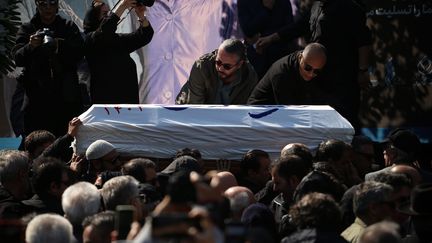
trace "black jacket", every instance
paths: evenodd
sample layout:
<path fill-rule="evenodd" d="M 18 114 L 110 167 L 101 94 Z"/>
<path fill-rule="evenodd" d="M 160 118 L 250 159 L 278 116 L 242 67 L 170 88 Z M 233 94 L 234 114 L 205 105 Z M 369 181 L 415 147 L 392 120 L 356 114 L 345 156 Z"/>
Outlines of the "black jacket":
<path fill-rule="evenodd" d="M 118 15 L 113 14 L 103 19 L 98 29 L 86 34 L 85 45 L 85 53 L 91 73 L 91 96 L 93 104 L 135 104 L 139 103 L 138 83 L 136 65 L 132 58 L 130 57 L 130 53 L 140 48 L 149 43 L 152 38 L 154 32 L 151 26 L 138 28 L 136 31 L 128 34 L 119 34 L 115 33 L 119 19 Z"/>
<path fill-rule="evenodd" d="M 320 81 L 317 77 L 309 81 L 304 81 L 299 72 L 299 58 L 300 52 L 295 52 L 280 59 L 274 63 L 257 85 L 248 99 L 248 104 L 279 105 L 302 105 L 325 104 L 327 103 L 327 99 L 325 95 L 324 88 L 320 86 Z"/>
<path fill-rule="evenodd" d="M 18 200 L 13 197 L 13 195 L 2 186 L 0 184 L 0 219 L 18 219 L 22 217 L 31 212 L 30 208 L 22 203 Z"/>
<path fill-rule="evenodd" d="M 24 67 L 23 75 L 20 80 L 23 82 L 28 100 L 25 112 L 25 129 L 27 134 L 34 130 L 43 129 L 51 131 L 58 136 L 64 134 L 69 120 L 78 115 L 82 112 L 82 104 L 77 72 L 77 63 L 83 58 L 83 40 L 77 26 L 72 22 L 66 20 L 59 16 L 56 17 L 52 24 L 46 25 L 41 22 L 38 12 L 29 22 L 22 25 L 19 29 L 17 35 L 16 44 L 12 50 L 16 65 L 20 67 Z M 58 44 L 57 48 L 52 49 L 42 45 L 32 50 L 29 44 L 30 36 L 44 28 L 48 28 L 52 33 L 52 37 L 58 39 Z"/>

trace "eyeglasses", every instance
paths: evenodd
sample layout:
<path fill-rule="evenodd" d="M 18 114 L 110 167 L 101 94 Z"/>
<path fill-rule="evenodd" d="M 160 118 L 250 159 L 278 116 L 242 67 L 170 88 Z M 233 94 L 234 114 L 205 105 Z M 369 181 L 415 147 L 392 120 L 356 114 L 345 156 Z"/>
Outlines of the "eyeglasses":
<path fill-rule="evenodd" d="M 40 7 L 48 7 L 48 5 L 50 6 L 54 6 L 58 5 L 58 0 L 51 0 L 47 1 L 36 1 L 36 5 Z"/>
<path fill-rule="evenodd" d="M 320 74 L 322 70 L 320 69 L 315 69 L 310 65 L 306 63 L 304 63 L 303 69 L 307 72 L 312 72 L 316 75 L 319 75 Z"/>
<path fill-rule="evenodd" d="M 229 71 L 230 70 L 234 67 L 239 64 L 241 60 L 240 60 L 236 63 L 234 64 L 230 64 L 222 63 L 222 61 L 218 60 L 216 60 L 215 63 L 218 68 L 222 66 L 225 70 Z"/>

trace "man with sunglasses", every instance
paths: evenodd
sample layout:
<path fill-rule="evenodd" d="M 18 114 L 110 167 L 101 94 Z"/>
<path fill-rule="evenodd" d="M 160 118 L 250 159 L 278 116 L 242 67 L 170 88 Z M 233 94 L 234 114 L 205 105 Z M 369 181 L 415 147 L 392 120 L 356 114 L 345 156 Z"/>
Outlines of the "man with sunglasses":
<path fill-rule="evenodd" d="M 275 62 L 255 88 L 248 100 L 248 104 L 281 105 L 301 105 L 324 104 L 326 103 L 325 95 L 317 77 L 326 64 L 326 52 L 325 47 L 317 43 L 311 43 L 302 51 L 295 52 Z"/>
<path fill-rule="evenodd" d="M 35 130 L 47 130 L 58 136 L 65 134 L 68 122 L 74 117 L 80 114 L 83 109 L 77 71 L 77 65 L 83 56 L 82 48 L 83 40 L 77 26 L 72 22 L 66 20 L 58 15 L 58 0 L 36 0 L 37 11 L 31 20 L 20 27 L 17 34 L 16 44 L 12 51 L 16 65 L 24 68 L 22 76 L 19 80 L 24 85 L 26 96 L 24 114 L 24 133 L 28 135 Z"/>
<path fill-rule="evenodd" d="M 176 98 L 176 104 L 221 104 L 225 105 L 236 104 L 245 104 L 250 94 L 257 82 L 257 74 L 249 62 L 246 57 L 246 52 L 244 44 L 240 40 L 234 39 L 228 39 L 221 44 L 218 49 L 201 57 L 194 63 L 188 80 L 182 88 Z"/>

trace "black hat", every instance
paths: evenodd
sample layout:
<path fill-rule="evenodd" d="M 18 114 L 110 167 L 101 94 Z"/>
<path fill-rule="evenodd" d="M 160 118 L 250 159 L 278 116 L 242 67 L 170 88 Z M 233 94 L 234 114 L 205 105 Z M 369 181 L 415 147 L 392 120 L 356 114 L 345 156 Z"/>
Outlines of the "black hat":
<path fill-rule="evenodd" d="M 432 215 L 432 183 L 428 183 L 424 184 L 421 184 L 415 187 L 411 193 L 411 196 L 410 201 L 403 204 L 399 206 L 398 211 L 410 215 Z"/>
<path fill-rule="evenodd" d="M 190 172 L 192 171 L 201 172 L 201 169 L 199 164 L 197 160 L 191 156 L 185 155 L 186 156 L 181 156 L 177 158 L 172 162 L 163 170 L 160 172 L 163 174 L 167 174 L 169 175 L 179 171 L 186 171 Z"/>
<path fill-rule="evenodd" d="M 403 151 L 409 154 L 413 155 L 417 153 L 419 148 L 421 144 L 419 139 L 416 134 L 409 130 L 407 129 L 399 128 L 392 131 L 391 131 L 386 140 L 384 140 L 385 143 L 389 143 L 398 149 Z"/>

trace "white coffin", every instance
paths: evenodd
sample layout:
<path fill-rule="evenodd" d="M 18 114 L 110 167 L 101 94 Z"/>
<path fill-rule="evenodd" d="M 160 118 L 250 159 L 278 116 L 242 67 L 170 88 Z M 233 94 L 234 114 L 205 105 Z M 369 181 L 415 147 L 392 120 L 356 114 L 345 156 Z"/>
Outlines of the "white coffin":
<path fill-rule="evenodd" d="M 305 144 L 312 149 L 316 148 L 321 141 L 332 138 L 341 140 L 350 143 L 355 130 L 349 122 L 329 106 L 243 106 L 197 105 L 171 106 L 157 105 L 94 105 L 79 117 L 83 123 L 79 131 L 74 145 L 77 153 L 84 153 L 87 147 L 95 140 L 102 139 L 109 141 L 117 148 L 119 152 L 127 155 L 157 158 L 172 158 L 177 150 L 186 147 L 199 149 L 204 159 L 220 159 L 239 160 L 249 149 L 261 149 L 269 153 L 273 159 L 277 158 L 281 150 L 286 144 L 296 142 Z"/>

